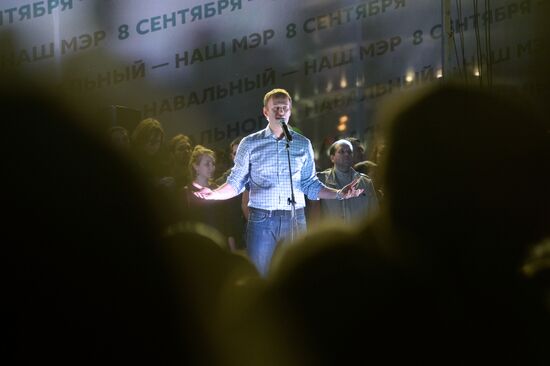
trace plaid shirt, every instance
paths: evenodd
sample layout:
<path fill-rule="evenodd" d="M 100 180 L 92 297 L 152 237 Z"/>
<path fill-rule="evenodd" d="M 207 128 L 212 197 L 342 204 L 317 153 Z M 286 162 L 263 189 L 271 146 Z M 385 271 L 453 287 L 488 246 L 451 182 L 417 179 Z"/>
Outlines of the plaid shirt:
<path fill-rule="evenodd" d="M 268 126 L 264 129 L 243 138 L 238 147 L 235 159 L 235 164 L 226 182 L 240 194 L 248 183 L 250 189 L 249 207 L 269 210 L 291 210 L 288 200 L 291 196 L 289 177 L 288 162 L 285 139 L 277 140 Z M 311 199 L 317 199 L 319 191 L 324 187 L 316 175 L 312 145 L 307 138 L 291 130 L 293 139 L 290 143 L 290 157 L 294 192 L 296 203 L 296 209 L 305 207 L 304 193 Z"/>

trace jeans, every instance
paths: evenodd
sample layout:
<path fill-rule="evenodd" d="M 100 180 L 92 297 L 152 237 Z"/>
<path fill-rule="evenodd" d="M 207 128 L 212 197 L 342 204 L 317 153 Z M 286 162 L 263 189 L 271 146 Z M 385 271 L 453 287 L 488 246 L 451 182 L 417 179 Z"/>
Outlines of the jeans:
<path fill-rule="evenodd" d="M 290 239 L 292 233 L 291 214 L 291 210 L 277 210 L 271 211 L 258 209 L 250 207 L 250 210 L 247 228 L 247 250 L 249 258 L 254 264 L 262 277 L 266 277 L 268 272 L 272 256 L 275 250 L 280 243 L 286 239 Z M 306 223 L 304 209 L 296 209 L 296 216 L 297 226 L 295 232 L 297 234 L 306 230 Z"/>

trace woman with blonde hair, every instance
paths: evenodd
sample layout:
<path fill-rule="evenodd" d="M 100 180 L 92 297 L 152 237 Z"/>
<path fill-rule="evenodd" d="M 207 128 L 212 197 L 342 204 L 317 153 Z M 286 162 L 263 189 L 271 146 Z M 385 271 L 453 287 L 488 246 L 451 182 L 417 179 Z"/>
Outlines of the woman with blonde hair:
<path fill-rule="evenodd" d="M 217 187 L 213 180 L 213 176 L 215 171 L 215 156 L 214 151 L 198 144 L 193 150 L 189 162 L 189 167 L 190 175 L 192 178 L 192 185 L 197 188 L 200 186 L 200 188 L 204 187 L 215 188 Z"/>
<path fill-rule="evenodd" d="M 228 210 L 226 202 L 210 201 L 205 201 L 196 197 L 193 193 L 199 191 L 205 187 L 212 189 L 218 188 L 213 179 L 215 170 L 215 155 L 214 151 L 198 144 L 194 148 L 190 158 L 189 165 L 190 176 L 192 177 L 192 183 L 184 188 L 188 212 L 188 217 L 195 221 L 204 223 L 220 231 L 227 240 L 227 245 L 231 250 L 235 250 L 235 240 L 228 227 L 223 223 L 227 220 Z"/>

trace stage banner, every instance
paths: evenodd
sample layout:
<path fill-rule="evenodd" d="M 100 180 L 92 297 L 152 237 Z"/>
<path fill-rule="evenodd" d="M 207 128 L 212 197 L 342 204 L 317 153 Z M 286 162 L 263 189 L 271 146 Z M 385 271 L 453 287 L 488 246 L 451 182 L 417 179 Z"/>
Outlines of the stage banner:
<path fill-rule="evenodd" d="M 494 0 L 490 1 L 356 0 L 161 0 L 60 0 L 26 1 L 4 0 L 0 4 L 0 29 L 3 44 L 0 67 L 4 71 L 15 70 L 89 102 L 97 109 L 118 105 L 140 111 L 143 117 L 155 117 L 162 123 L 168 137 L 181 133 L 190 135 L 195 142 L 214 148 L 224 148 L 233 139 L 264 128 L 266 124 L 261 112 L 263 94 L 274 87 L 288 89 L 294 100 L 291 124 L 312 140 L 317 154 L 324 151 L 328 143 L 341 136 L 358 136 L 369 147 L 374 138 L 376 107 L 383 97 L 407 89 L 453 77 L 473 84 L 498 85 L 523 90 L 536 89 L 528 72 L 534 56 L 541 47 L 533 27 L 534 16 L 544 2 L 533 0 Z"/>

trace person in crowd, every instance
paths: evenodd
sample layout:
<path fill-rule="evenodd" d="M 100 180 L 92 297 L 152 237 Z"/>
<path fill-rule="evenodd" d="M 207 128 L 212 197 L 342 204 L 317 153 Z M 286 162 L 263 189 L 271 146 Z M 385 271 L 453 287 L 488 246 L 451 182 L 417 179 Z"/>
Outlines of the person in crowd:
<path fill-rule="evenodd" d="M 213 180 L 213 177 L 216 167 L 215 155 L 213 151 L 201 145 L 197 145 L 193 150 L 189 159 L 188 168 L 193 178 L 192 181 L 192 186 L 198 189 L 202 187 L 218 187 Z"/>
<path fill-rule="evenodd" d="M 364 160 L 353 165 L 353 169 L 356 171 L 366 175 L 370 178 L 372 179 L 371 175 L 372 176 L 374 176 L 374 172 L 378 166 L 374 161 L 368 160 Z"/>
<path fill-rule="evenodd" d="M 358 187 L 363 189 L 363 193 L 357 197 L 346 200 L 329 200 L 321 199 L 317 201 L 308 201 L 312 206 L 310 212 L 315 216 L 319 216 L 323 220 L 338 220 L 350 224 L 361 222 L 376 211 L 378 207 L 378 200 L 371 180 L 364 174 L 359 173 L 352 168 L 354 147 L 351 142 L 346 139 L 342 139 L 333 143 L 328 152 L 333 167 L 316 174 L 320 181 L 327 186 L 336 189 L 340 189 L 355 180 L 358 180 Z"/>
<path fill-rule="evenodd" d="M 352 145 L 353 149 L 352 164 L 354 165 L 359 163 L 365 160 L 365 149 L 359 138 L 353 137 L 347 137 L 346 140 L 348 140 Z"/>
<path fill-rule="evenodd" d="M 375 161 L 365 159 L 365 147 L 358 138 L 354 137 L 347 137 L 346 139 L 352 144 L 353 148 L 353 152 L 352 163 L 353 169 L 368 176 L 370 179 L 372 171 L 378 166 Z"/>
<path fill-rule="evenodd" d="M 150 178 L 150 181 L 154 186 L 159 187 L 173 189 L 175 182 L 174 178 L 170 176 L 169 166 L 163 152 L 162 148 L 164 141 L 164 131 L 161 124 L 158 120 L 151 118 L 146 118 L 139 123 L 134 130 L 131 137 L 131 141 L 132 149 L 136 157 L 138 163 Z"/>
<path fill-rule="evenodd" d="M 482 354 L 477 359 L 495 363 L 514 363 L 539 364 L 549 338 L 544 328 L 548 326 L 548 313 L 541 312 L 540 294 L 532 291 L 531 285 L 521 274 L 520 270 L 530 247 L 550 234 L 550 175 L 546 174 L 550 153 L 549 125 L 536 114 L 534 106 L 520 94 L 509 97 L 500 94 L 497 87 L 494 91 L 448 84 L 420 91 L 392 106 L 386 105 L 381 114 L 386 144 L 383 160 L 382 179 L 387 216 L 400 236 L 399 241 L 414 253 L 416 268 L 429 269 L 428 283 L 443 290 L 439 294 L 451 311 L 445 320 L 455 328 L 457 348 L 461 347 L 464 356 Z M 512 173 L 510 167 L 521 167 L 518 173 Z"/>
<path fill-rule="evenodd" d="M 215 168 L 215 155 L 213 151 L 201 145 L 195 145 L 189 161 L 189 170 L 193 178 L 192 183 L 184 188 L 186 205 L 193 220 L 207 224 L 221 232 L 226 238 L 226 242 L 229 249 L 235 249 L 235 238 L 233 233 L 234 229 L 227 225 L 227 221 L 232 221 L 228 217 L 230 213 L 228 209 L 227 202 L 206 202 L 196 197 L 194 193 L 206 187 L 214 190 L 217 186 L 213 179 Z"/>
<path fill-rule="evenodd" d="M 176 191 L 178 191 L 192 182 L 189 169 L 189 161 L 193 149 L 191 139 L 186 135 L 182 134 L 178 134 L 170 140 L 168 147 L 170 163 L 171 176 L 175 178 Z"/>
<path fill-rule="evenodd" d="M 2 241 L 4 245 L 5 270 L 8 274 L 4 305 L 10 316 L 4 329 L 9 336 L 5 348 L 4 358 L 15 364 L 54 363 L 58 364 L 151 363 L 206 365 L 219 358 L 216 343 L 210 336 L 215 329 L 207 329 L 203 320 L 203 309 L 193 302 L 197 295 L 185 282 L 199 277 L 189 272 L 186 277 L 172 275 L 166 263 L 174 257 L 164 243 L 162 227 L 149 185 L 145 184 L 140 171 L 105 139 L 105 135 L 85 126 L 95 126 L 99 122 L 52 92 L 44 95 L 36 85 L 26 87 L 19 79 L 12 85 L 3 76 L 0 88 L 0 103 L 5 121 L 18 121 L 6 124 L 3 132 L 7 142 L 1 146 L 6 168 L 16 179 L 5 179 L 1 184 L 2 205 L 10 213 L 3 222 Z M 21 136 L 33 149 L 20 149 Z M 196 240 L 188 235 L 183 241 Z"/>
<path fill-rule="evenodd" d="M 108 131 L 108 136 L 112 145 L 121 151 L 128 152 L 130 148 L 130 141 L 129 137 L 128 132 L 124 127 L 120 126 L 113 126 Z"/>
<path fill-rule="evenodd" d="M 288 141 L 288 151 L 285 131 L 291 115 L 292 99 L 285 89 L 273 89 L 263 97 L 263 113 L 269 123 L 266 128 L 243 138 L 238 148 L 235 165 L 225 183 L 215 190 L 206 187 L 195 193 L 198 197 L 209 200 L 225 200 L 242 193 L 248 184 L 250 188 L 249 205 L 250 210 L 247 227 L 247 250 L 249 257 L 263 276 L 267 275 L 271 258 L 278 242 L 291 237 L 297 232 L 305 230 L 306 224 L 304 210 L 306 195 L 314 200 L 318 197 L 326 199 L 346 199 L 358 196 L 363 190 L 356 188 L 357 180 L 339 190 L 327 187 L 316 178 L 312 145 L 308 139 L 292 130 L 287 131 L 292 141 Z M 291 204 L 295 204 L 295 217 L 292 218 L 293 212 Z M 290 156 L 290 173 L 287 155 L 287 151 Z"/>
<path fill-rule="evenodd" d="M 383 198 L 383 187 L 381 186 L 380 179 L 378 179 L 378 171 L 380 162 L 383 160 L 383 157 L 385 146 L 383 139 L 381 137 L 376 139 L 374 143 L 374 147 L 370 154 L 370 160 L 365 160 L 354 164 L 353 169 L 368 176 L 372 181 L 376 191 L 378 198 L 379 202 L 381 202 Z"/>

